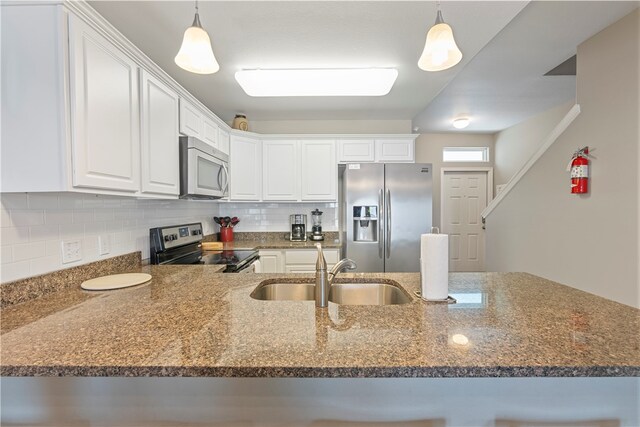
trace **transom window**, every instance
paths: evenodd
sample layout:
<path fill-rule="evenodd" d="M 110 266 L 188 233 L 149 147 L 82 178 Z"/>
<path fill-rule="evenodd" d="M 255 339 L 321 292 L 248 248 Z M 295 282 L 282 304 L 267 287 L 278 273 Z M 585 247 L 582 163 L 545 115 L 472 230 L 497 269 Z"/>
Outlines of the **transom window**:
<path fill-rule="evenodd" d="M 489 147 L 443 147 L 443 162 L 489 162 Z"/>

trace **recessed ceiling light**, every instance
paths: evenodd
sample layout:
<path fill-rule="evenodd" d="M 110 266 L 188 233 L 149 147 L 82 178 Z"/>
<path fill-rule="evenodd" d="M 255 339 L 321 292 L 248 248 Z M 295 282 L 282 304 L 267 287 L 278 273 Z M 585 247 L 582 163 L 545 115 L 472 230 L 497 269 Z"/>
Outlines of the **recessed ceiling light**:
<path fill-rule="evenodd" d="M 331 96 L 383 96 L 389 93 L 398 75 L 398 70 L 391 68 L 370 68 L 368 69 L 291 69 L 269 70 L 243 70 L 236 72 L 235 77 L 242 88 L 249 96 L 260 97 Z"/>
<path fill-rule="evenodd" d="M 454 128 L 458 129 L 462 129 L 467 127 L 470 123 L 470 119 L 466 117 L 462 117 L 453 120 L 453 124 Z"/>

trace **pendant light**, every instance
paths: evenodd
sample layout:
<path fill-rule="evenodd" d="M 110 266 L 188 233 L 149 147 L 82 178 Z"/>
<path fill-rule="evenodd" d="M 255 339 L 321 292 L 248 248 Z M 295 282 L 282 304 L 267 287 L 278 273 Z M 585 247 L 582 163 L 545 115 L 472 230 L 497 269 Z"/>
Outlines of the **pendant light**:
<path fill-rule="evenodd" d="M 203 29 L 199 18 L 198 1 L 196 0 L 195 5 L 196 12 L 192 26 L 185 31 L 182 44 L 180 49 L 174 60 L 178 66 L 190 72 L 201 74 L 212 74 L 218 71 L 220 67 L 214 56 L 211 45 L 210 39 L 208 33 Z"/>
<path fill-rule="evenodd" d="M 440 2 L 437 0 L 437 17 L 435 23 L 428 32 L 425 45 L 424 50 L 418 62 L 419 68 L 426 71 L 440 71 L 450 68 L 459 63 L 462 58 L 462 54 L 455 42 L 452 29 L 449 25 L 444 22 L 440 8 Z"/>

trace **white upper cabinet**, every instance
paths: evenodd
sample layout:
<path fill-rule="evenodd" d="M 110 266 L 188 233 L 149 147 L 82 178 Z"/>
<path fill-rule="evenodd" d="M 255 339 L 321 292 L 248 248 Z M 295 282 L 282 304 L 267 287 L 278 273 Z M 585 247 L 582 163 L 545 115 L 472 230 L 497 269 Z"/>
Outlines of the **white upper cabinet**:
<path fill-rule="evenodd" d="M 185 99 L 181 98 L 179 102 L 180 107 L 179 120 L 179 130 L 181 134 L 188 136 L 192 136 L 202 140 L 204 135 L 204 117 L 202 112 L 196 107 Z"/>
<path fill-rule="evenodd" d="M 310 139 L 308 140 L 284 139 L 263 140 L 261 158 L 262 169 L 252 167 L 255 151 L 242 146 L 246 142 L 234 136 L 232 140 L 231 157 L 231 200 L 297 201 L 322 201 L 335 202 L 337 198 L 337 169 L 335 140 Z M 261 183 L 261 198 L 257 198 L 254 185 L 255 180 Z M 241 144 L 236 147 L 238 140 Z M 242 180 L 241 184 L 235 181 Z"/>
<path fill-rule="evenodd" d="M 71 101 L 72 117 L 72 150 L 74 171 L 73 186 L 122 190 L 136 192 L 140 187 L 139 158 L 140 152 L 138 74 L 138 66 L 127 56 L 94 30 L 74 16 L 70 16 L 69 23 Z"/>
<path fill-rule="evenodd" d="M 179 156 L 178 147 L 178 94 L 144 70 L 141 74 L 141 170 L 141 192 L 146 193 L 151 193 L 173 195 L 179 195 L 179 165 L 177 160 Z"/>
<path fill-rule="evenodd" d="M 376 155 L 376 161 L 383 162 L 415 162 L 414 150 L 414 139 L 376 139 L 375 143 Z"/>
<path fill-rule="evenodd" d="M 0 187 L 3 192 L 62 192 L 66 191 L 146 197 L 178 198 L 178 133 L 195 136 L 213 146 L 220 145 L 221 135 L 228 152 L 228 134 L 220 133 L 220 126 L 228 131 L 228 127 L 207 110 L 84 2 L 17 2 L 2 6 L 1 27 L 2 140 L 12 142 L 2 146 Z"/>
<path fill-rule="evenodd" d="M 180 133 L 187 136 L 195 137 L 207 143 L 215 148 L 219 149 L 218 142 L 219 135 L 218 134 L 219 126 L 212 117 L 182 97 L 180 100 Z"/>
<path fill-rule="evenodd" d="M 302 140 L 300 143 L 301 165 L 301 200 L 306 201 L 333 201 L 337 200 L 337 168 L 335 140 Z"/>
<path fill-rule="evenodd" d="M 337 198 L 337 162 L 414 162 L 414 135 L 258 135 L 233 131 L 156 65 L 85 2 L 12 2 L 2 6 L 1 21 L 2 148 L 0 189 L 4 192 L 77 192 L 148 197 L 177 198 L 179 190 L 178 134 L 193 136 L 230 155 L 230 200 L 319 201 L 335 202 Z M 263 156 L 262 139 L 266 140 Z"/>
<path fill-rule="evenodd" d="M 347 138 L 338 140 L 338 163 L 389 162 L 415 162 L 414 147 L 415 135 L 403 137 L 386 137 L 382 136 L 373 138 Z"/>
<path fill-rule="evenodd" d="M 292 201 L 298 200 L 299 196 L 299 189 L 300 181 L 298 177 L 300 167 L 298 141 L 292 140 L 268 140 L 263 142 L 263 175 L 262 179 L 263 183 L 263 200 Z"/>
<path fill-rule="evenodd" d="M 205 116 L 203 118 L 203 131 L 202 140 L 207 143 L 214 147 L 219 149 L 218 138 L 218 125 L 211 119 Z"/>
<path fill-rule="evenodd" d="M 338 158 L 339 162 L 347 163 L 356 162 L 375 162 L 375 139 L 346 139 L 346 140 L 337 140 L 338 148 Z"/>
<path fill-rule="evenodd" d="M 261 140 L 252 138 L 246 137 L 231 136 L 230 159 L 230 200 L 237 200 L 260 201 L 262 194 L 261 188 L 262 178 L 262 151 Z"/>
<path fill-rule="evenodd" d="M 71 185 L 67 125 L 69 117 L 66 107 L 68 94 L 63 83 L 68 80 L 66 62 L 61 53 L 67 50 L 67 40 L 62 38 L 64 15 L 60 9 L 53 6 L 44 7 L 8 6 L 0 5 L 1 55 L 1 112 L 2 116 L 1 137 L 2 142 L 0 187 L 3 192 L 66 191 Z M 30 22 L 27 27 L 23 22 Z"/>
<path fill-rule="evenodd" d="M 222 128 L 220 126 L 218 129 L 218 149 L 222 151 L 224 153 L 228 155 L 230 151 L 230 133 Z"/>

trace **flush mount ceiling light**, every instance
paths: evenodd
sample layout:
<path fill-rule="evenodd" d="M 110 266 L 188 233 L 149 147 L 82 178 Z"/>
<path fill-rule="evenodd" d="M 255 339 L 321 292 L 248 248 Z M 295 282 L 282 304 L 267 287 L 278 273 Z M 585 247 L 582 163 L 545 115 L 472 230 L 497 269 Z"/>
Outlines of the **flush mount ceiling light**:
<path fill-rule="evenodd" d="M 243 70 L 236 72 L 235 78 L 244 91 L 250 96 L 257 97 L 272 97 L 321 96 L 327 97 L 334 96 L 383 96 L 389 93 L 398 75 L 398 70 L 391 68 L 370 68 L 366 69 L 290 69 L 268 70 Z"/>
<path fill-rule="evenodd" d="M 203 29 L 199 18 L 198 1 L 196 0 L 195 5 L 196 12 L 192 26 L 185 31 L 182 44 L 180 49 L 174 60 L 178 66 L 188 71 L 199 74 L 212 74 L 218 71 L 220 67 L 214 56 L 211 45 L 210 39 L 208 33 Z"/>
<path fill-rule="evenodd" d="M 461 117 L 453 120 L 453 127 L 457 129 L 463 129 L 467 127 L 470 123 L 470 119 L 466 117 Z"/>
<path fill-rule="evenodd" d="M 440 3 L 438 0 L 437 5 L 437 17 L 435 23 L 428 32 L 424 49 L 418 63 L 419 68 L 426 71 L 441 71 L 452 67 L 459 63 L 462 58 L 462 54 L 457 45 L 454 38 L 452 28 L 444 22 L 440 8 Z"/>

